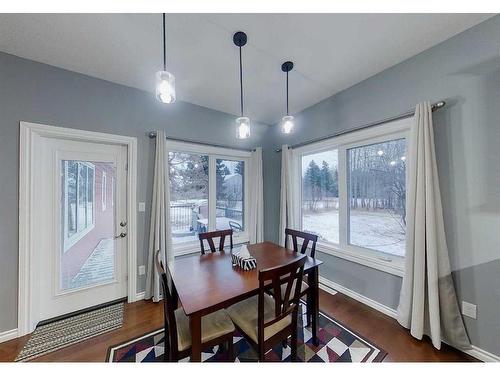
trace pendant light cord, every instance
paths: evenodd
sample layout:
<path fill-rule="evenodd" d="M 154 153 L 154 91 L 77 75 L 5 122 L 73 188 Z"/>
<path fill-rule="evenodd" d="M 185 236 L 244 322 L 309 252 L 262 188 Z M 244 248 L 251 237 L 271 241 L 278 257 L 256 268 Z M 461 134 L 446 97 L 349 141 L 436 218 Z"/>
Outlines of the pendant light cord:
<path fill-rule="evenodd" d="M 287 113 L 287 117 L 289 114 L 289 86 L 288 73 L 289 73 L 287 70 L 286 75 L 286 101 Z"/>
<path fill-rule="evenodd" d="M 166 71 L 166 19 L 166 15 L 167 14 L 163 13 L 163 70 Z"/>
<path fill-rule="evenodd" d="M 241 46 L 239 46 L 239 56 L 240 74 L 240 98 L 241 116 L 243 117 L 244 110 L 243 103 L 243 94 L 242 71 L 242 53 Z"/>

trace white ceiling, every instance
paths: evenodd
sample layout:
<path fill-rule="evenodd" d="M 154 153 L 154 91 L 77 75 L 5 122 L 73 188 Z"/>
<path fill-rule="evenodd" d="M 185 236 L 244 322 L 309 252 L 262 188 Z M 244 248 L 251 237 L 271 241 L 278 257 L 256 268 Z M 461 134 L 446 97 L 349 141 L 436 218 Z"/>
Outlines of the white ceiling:
<path fill-rule="evenodd" d="M 279 121 L 285 109 L 285 76 L 280 68 L 283 61 L 291 59 L 296 65 L 290 76 L 290 111 L 295 113 L 449 38 L 491 17 L 485 14 L 169 14 L 167 18 L 167 38 L 168 68 L 176 77 L 177 99 L 237 115 L 239 110 L 238 51 L 232 43 L 232 34 L 240 29 L 248 34 L 248 43 L 243 50 L 245 113 L 252 119 L 271 124 Z M 162 66 L 161 14 L 0 14 L 0 51 L 147 91 L 154 91 L 154 73 Z"/>

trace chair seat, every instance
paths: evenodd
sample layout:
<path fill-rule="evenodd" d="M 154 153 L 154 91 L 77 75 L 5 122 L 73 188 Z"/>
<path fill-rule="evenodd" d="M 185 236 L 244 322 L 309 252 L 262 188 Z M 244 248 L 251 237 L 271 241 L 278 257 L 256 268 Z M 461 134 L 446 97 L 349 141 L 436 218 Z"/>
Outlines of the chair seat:
<path fill-rule="evenodd" d="M 227 309 L 227 313 L 236 325 L 243 331 L 256 343 L 258 343 L 258 335 L 257 331 L 258 321 L 258 296 L 255 296 L 233 305 Z M 289 315 L 269 326 L 264 329 L 264 340 L 267 340 L 291 324 L 291 315 Z M 264 294 L 264 322 L 272 321 L 275 317 L 274 299 L 271 296 Z"/>
<path fill-rule="evenodd" d="M 301 295 L 306 292 L 309 287 L 307 283 L 303 281 L 302 281 L 301 285 L 300 294 Z M 282 297 L 283 297 L 286 291 L 287 283 L 281 285 L 281 289 Z M 290 293 L 292 296 L 293 294 L 296 286 L 296 282 L 294 279 Z"/>
<path fill-rule="evenodd" d="M 225 310 L 220 310 L 202 317 L 201 324 L 201 328 L 202 332 L 201 337 L 201 342 L 204 343 L 230 333 L 234 332 L 235 328 L 231 320 Z M 178 351 L 183 351 L 191 347 L 191 337 L 189 317 L 185 314 L 183 308 L 178 308 L 175 312 L 177 326 L 178 346 Z"/>

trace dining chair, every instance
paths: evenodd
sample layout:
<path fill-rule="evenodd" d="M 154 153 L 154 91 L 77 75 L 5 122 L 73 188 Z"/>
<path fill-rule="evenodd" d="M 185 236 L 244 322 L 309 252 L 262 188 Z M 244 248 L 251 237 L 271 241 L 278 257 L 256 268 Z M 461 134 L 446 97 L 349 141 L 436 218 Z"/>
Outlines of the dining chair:
<path fill-rule="evenodd" d="M 164 342 L 165 348 L 164 357 L 164 361 L 176 362 L 191 355 L 191 343 L 190 322 L 183 309 L 173 305 L 173 300 L 164 266 L 160 258 L 160 251 L 158 250 L 155 257 L 155 264 L 161 280 L 164 308 L 164 327 L 165 337 Z M 229 361 L 234 361 L 233 336 L 235 329 L 234 325 L 225 310 L 219 310 L 215 312 L 202 317 L 201 326 L 201 331 L 202 350 L 210 348 L 216 345 L 220 345 L 225 343 Z"/>
<path fill-rule="evenodd" d="M 285 247 L 288 248 L 288 240 L 290 236 L 292 240 L 293 250 L 309 256 L 315 259 L 315 254 L 318 237 L 317 235 L 287 228 L 285 230 Z M 308 300 L 307 307 L 307 327 L 311 324 L 312 313 L 310 310 L 310 299 L 313 298 L 310 294 L 312 292 L 309 287 L 308 282 L 303 280 L 302 282 L 301 289 L 300 298 L 306 296 Z M 298 239 L 302 239 L 302 243 L 300 249 Z M 308 254 L 308 249 L 310 249 Z M 309 248 L 309 244 L 311 245 Z M 284 288 L 285 286 L 281 287 Z"/>
<path fill-rule="evenodd" d="M 300 285 L 302 280 L 306 258 L 303 256 L 291 263 L 259 271 L 258 277 L 259 281 L 259 294 L 233 305 L 227 309 L 229 316 L 242 334 L 258 353 L 259 361 L 264 361 L 266 352 L 277 344 L 286 340 L 291 335 L 291 358 L 294 362 L 297 358 L 297 329 L 298 309 L 300 301 Z M 286 288 L 283 294 L 281 286 L 285 275 L 287 276 Z M 274 293 L 272 297 L 267 292 L 270 287 Z"/>
<path fill-rule="evenodd" d="M 233 229 L 226 229 L 228 230 L 223 230 L 201 233 L 198 234 L 201 250 L 201 255 L 205 255 L 204 239 L 208 242 L 210 249 L 212 253 L 216 252 L 216 247 L 214 242 L 214 238 L 219 238 L 219 245 L 218 250 L 223 252 L 224 248 L 225 239 L 228 235 L 230 239 L 230 248 L 232 252 L 233 246 Z"/>

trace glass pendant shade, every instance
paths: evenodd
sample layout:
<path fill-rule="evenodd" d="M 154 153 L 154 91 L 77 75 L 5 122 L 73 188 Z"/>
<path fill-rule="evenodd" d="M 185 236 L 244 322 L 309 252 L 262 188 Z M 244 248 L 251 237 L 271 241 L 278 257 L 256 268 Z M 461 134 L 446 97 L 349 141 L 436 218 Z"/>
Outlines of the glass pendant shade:
<path fill-rule="evenodd" d="M 250 137 L 250 119 L 247 117 L 240 117 L 236 119 L 236 126 L 237 124 L 236 133 L 236 137 L 239 139 L 245 139 Z"/>
<path fill-rule="evenodd" d="M 158 71 L 156 74 L 156 98 L 161 102 L 167 104 L 174 103 L 176 99 L 175 84 L 175 76 L 167 71 Z"/>
<path fill-rule="evenodd" d="M 281 127 L 282 133 L 287 134 L 289 134 L 293 132 L 294 128 L 294 117 L 289 115 L 285 116 L 281 119 Z"/>

